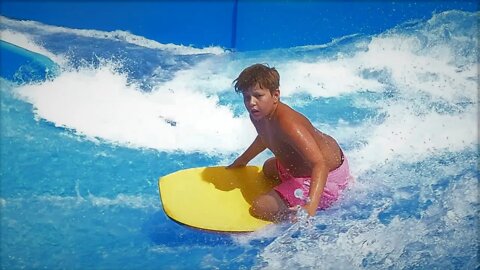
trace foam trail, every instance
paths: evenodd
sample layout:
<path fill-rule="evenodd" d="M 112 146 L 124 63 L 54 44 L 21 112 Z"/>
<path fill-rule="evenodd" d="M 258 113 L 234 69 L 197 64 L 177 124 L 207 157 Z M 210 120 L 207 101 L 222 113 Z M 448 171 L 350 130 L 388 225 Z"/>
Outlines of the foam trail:
<path fill-rule="evenodd" d="M 9 30 L 0 30 L 0 39 L 4 41 L 23 48 L 36 53 L 43 55 L 49 58 L 53 61 L 58 64 L 65 64 L 65 59 L 62 57 L 54 54 L 49 51 L 42 46 L 38 45 L 37 43 L 33 41 L 33 37 L 28 34 L 16 32 Z"/>
<path fill-rule="evenodd" d="M 154 210 L 158 208 L 158 198 L 149 198 L 139 195 L 128 195 L 119 193 L 113 198 L 96 196 L 91 194 L 84 196 L 76 195 L 78 196 L 66 196 L 46 195 L 34 196 L 27 198 L 7 198 L 9 199 L 0 198 L 0 207 L 9 207 L 9 205 L 26 204 L 32 203 L 41 205 L 43 204 L 47 204 L 59 207 L 70 208 L 84 207 L 87 204 L 93 207 L 105 208 L 114 207 L 118 207 L 143 210 Z"/>
<path fill-rule="evenodd" d="M 89 29 L 75 29 L 57 26 L 43 24 L 39 22 L 27 20 L 14 20 L 0 15 L 0 19 L 5 26 L 31 32 L 32 30 L 36 31 L 40 31 L 45 35 L 46 33 L 51 34 L 72 34 L 85 37 L 103 39 L 122 41 L 143 47 L 155 49 L 167 50 L 178 55 L 184 55 L 203 54 L 207 53 L 212 54 L 222 54 L 226 52 L 225 50 L 219 47 L 210 47 L 201 49 L 192 47 L 172 44 L 163 44 L 153 40 L 150 40 L 141 36 L 135 35 L 127 31 L 117 30 L 109 32 Z"/>
<path fill-rule="evenodd" d="M 174 86 L 170 83 L 158 86 L 154 91 L 147 93 L 143 92 L 134 84 L 128 84 L 126 76 L 114 71 L 110 67 L 104 66 L 97 69 L 87 69 L 65 72 L 53 80 L 39 84 L 25 85 L 15 89 L 22 98 L 34 104 L 37 117 L 48 120 L 58 126 L 74 130 L 80 135 L 93 139 L 100 139 L 132 147 L 147 148 L 169 151 L 204 151 L 208 152 L 216 150 L 225 151 L 235 151 L 246 145 L 254 137 L 253 130 L 246 117 L 236 118 L 228 107 L 219 105 L 216 96 L 206 96 L 184 85 Z M 239 130 L 248 131 L 246 136 L 235 133 Z"/>

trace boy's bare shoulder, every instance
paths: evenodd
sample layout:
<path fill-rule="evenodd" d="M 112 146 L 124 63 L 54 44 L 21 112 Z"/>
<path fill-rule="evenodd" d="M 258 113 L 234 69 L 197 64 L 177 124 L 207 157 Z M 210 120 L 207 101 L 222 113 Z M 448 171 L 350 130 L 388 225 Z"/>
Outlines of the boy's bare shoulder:
<path fill-rule="evenodd" d="M 285 133 L 296 132 L 300 129 L 307 128 L 310 126 L 309 121 L 300 113 L 291 108 L 287 105 L 281 104 L 278 109 L 279 109 L 278 114 L 278 123 L 280 130 L 284 131 Z"/>

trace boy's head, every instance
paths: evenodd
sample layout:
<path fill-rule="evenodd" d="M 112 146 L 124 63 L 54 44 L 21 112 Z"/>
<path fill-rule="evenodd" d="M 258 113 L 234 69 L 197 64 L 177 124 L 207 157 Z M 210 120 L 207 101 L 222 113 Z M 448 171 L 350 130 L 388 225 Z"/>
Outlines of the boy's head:
<path fill-rule="evenodd" d="M 275 68 L 271 68 L 265 65 L 261 64 L 255 64 L 248 67 L 243 70 L 238 77 L 238 78 L 233 81 L 235 83 L 234 87 L 236 92 L 242 92 L 242 93 L 252 87 L 256 87 L 257 83 L 260 88 L 267 89 L 272 93 L 279 89 L 279 83 L 280 77 L 278 72 Z"/>

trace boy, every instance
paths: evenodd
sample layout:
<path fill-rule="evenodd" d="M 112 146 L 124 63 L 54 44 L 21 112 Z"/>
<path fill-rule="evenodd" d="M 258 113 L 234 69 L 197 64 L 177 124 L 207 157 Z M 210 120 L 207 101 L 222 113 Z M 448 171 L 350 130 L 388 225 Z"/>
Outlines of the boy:
<path fill-rule="evenodd" d="M 255 64 L 242 71 L 238 78 L 234 80 L 236 92 L 242 92 L 245 106 L 258 134 L 253 142 L 228 168 L 243 167 L 252 159 L 267 148 L 276 156 L 269 159 L 263 164 L 263 172 L 268 179 L 280 180 L 280 183 L 267 193 L 261 195 L 253 201 L 251 211 L 253 215 L 266 220 L 277 222 L 288 219 L 294 211 L 294 206 L 300 205 L 305 209 L 309 216 L 314 216 L 318 208 L 325 208 L 338 198 L 340 192 L 345 188 L 350 177 L 348 162 L 336 141 L 331 137 L 317 130 L 306 117 L 280 101 L 279 74 L 276 69 L 260 64 Z"/>

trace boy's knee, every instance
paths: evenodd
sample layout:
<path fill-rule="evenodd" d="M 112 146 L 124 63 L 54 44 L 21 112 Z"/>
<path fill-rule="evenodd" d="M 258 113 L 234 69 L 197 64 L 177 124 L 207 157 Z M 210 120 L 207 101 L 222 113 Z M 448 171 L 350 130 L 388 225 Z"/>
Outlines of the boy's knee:
<path fill-rule="evenodd" d="M 264 204 L 266 203 L 260 197 L 259 200 L 255 200 L 252 204 L 250 211 L 251 215 L 261 219 L 273 222 L 280 222 L 285 220 L 288 219 L 286 212 L 281 210 L 280 208 L 270 204 Z"/>
<path fill-rule="evenodd" d="M 271 158 L 266 161 L 265 162 L 262 169 L 263 173 L 267 178 L 274 179 L 278 179 L 278 174 L 276 164 L 276 158 Z"/>
<path fill-rule="evenodd" d="M 263 212 L 264 212 L 266 203 L 265 199 L 265 195 L 260 195 L 260 196 L 254 199 L 251 205 L 251 208 L 254 213 Z"/>
<path fill-rule="evenodd" d="M 285 208 L 277 198 L 271 193 L 275 192 L 274 190 L 273 192 L 261 195 L 254 200 L 253 200 L 250 211 L 254 216 L 267 220 L 274 221 L 278 219 L 279 214 L 281 214 L 283 208 Z"/>

